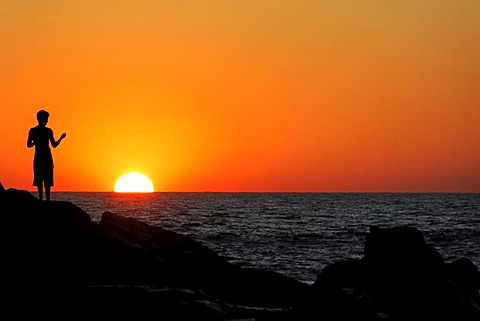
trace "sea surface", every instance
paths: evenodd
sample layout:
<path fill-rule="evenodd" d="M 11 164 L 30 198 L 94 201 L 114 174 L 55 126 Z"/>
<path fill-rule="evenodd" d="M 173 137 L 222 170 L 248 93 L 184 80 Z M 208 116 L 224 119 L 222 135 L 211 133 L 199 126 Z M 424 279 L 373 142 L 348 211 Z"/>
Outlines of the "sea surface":
<path fill-rule="evenodd" d="M 468 258 L 480 268 L 480 194 L 402 193 L 189 193 L 161 192 L 142 194 L 124 194 L 105 192 L 52 192 L 52 200 L 70 201 L 89 213 L 93 221 L 99 221 L 103 212 L 109 211 L 186 235 L 207 246 L 233 263 L 241 266 L 265 269 L 278 272 L 307 283 L 313 283 L 317 276 L 326 265 L 344 259 L 362 257 L 366 236 L 371 225 L 384 227 L 399 226 L 412 226 L 422 231 L 427 242 L 435 247 L 447 263 L 462 257 Z"/>

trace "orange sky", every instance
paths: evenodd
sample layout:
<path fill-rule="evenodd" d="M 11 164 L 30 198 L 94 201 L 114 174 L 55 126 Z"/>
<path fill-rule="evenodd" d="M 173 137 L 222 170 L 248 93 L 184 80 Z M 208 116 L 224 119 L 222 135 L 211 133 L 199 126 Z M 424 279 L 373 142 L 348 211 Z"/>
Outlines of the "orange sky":
<path fill-rule="evenodd" d="M 4 186 L 31 190 L 33 150 L 26 147 L 28 129 L 36 125 L 35 113 L 43 108 L 51 113 L 49 124 L 57 139 L 64 130 L 68 136 L 53 152 L 55 164 L 55 191 L 112 191 L 117 178 L 128 171 L 138 171 L 150 177 L 157 191 L 220 191 L 419 192 L 423 191 L 480 192 L 480 2 L 472 0 L 372 1 L 192 0 L 188 1 L 0 0 L 0 133 L 1 137 L 0 181 Z"/>

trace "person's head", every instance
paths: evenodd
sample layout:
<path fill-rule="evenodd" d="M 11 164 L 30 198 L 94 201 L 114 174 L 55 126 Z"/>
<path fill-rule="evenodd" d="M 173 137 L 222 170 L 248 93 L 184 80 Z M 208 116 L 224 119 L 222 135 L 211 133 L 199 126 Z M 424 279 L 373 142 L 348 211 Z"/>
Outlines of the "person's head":
<path fill-rule="evenodd" d="M 48 121 L 49 115 L 49 113 L 48 112 L 44 110 L 41 110 L 37 112 L 37 119 L 38 123 L 42 125 L 46 125 Z"/>

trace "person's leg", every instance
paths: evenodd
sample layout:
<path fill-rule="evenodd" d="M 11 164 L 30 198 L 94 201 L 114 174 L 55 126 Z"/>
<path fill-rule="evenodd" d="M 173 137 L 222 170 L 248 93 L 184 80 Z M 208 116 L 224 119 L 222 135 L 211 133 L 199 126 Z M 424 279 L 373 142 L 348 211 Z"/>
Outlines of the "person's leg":
<path fill-rule="evenodd" d="M 46 185 L 45 184 L 46 199 L 48 201 L 50 201 L 50 186 Z"/>
<path fill-rule="evenodd" d="M 43 200 L 43 188 L 42 184 L 38 184 L 40 185 L 37 185 L 37 189 L 40 202 L 41 201 Z"/>

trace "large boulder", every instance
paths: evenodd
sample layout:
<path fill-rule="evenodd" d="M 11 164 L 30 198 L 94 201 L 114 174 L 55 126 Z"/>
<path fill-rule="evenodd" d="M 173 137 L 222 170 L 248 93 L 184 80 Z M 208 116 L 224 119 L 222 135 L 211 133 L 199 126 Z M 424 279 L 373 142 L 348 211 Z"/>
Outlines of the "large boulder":
<path fill-rule="evenodd" d="M 479 272 L 470 260 L 466 259 L 446 264 L 436 250 L 426 243 L 421 232 L 415 228 L 401 226 L 388 228 L 371 227 L 366 239 L 363 258 L 359 260 L 347 260 L 334 263 L 326 267 L 318 277 L 313 286 L 313 293 L 305 310 L 314 316 L 320 315 L 328 319 L 333 319 L 337 316 L 350 317 L 354 315 L 362 315 L 364 320 L 376 320 L 380 318 L 390 320 L 426 320 L 441 318 L 460 320 L 480 320 L 479 279 Z"/>

